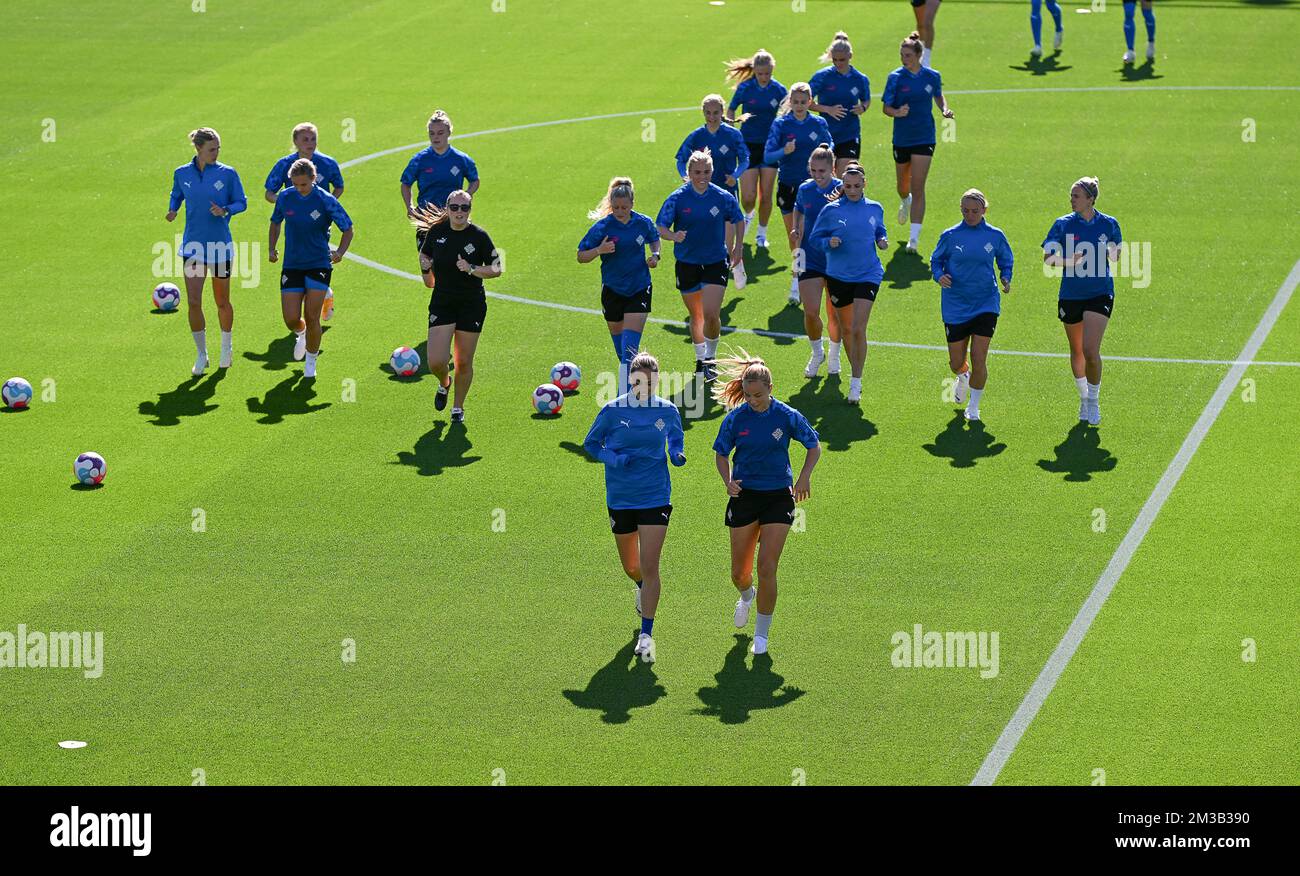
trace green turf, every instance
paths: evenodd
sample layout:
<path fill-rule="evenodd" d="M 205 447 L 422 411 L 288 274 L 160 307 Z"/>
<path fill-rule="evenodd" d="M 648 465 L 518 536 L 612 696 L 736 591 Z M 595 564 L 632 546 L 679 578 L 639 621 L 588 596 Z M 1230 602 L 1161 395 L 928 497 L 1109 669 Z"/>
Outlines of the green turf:
<path fill-rule="evenodd" d="M 237 367 L 189 382 L 193 349 L 183 316 L 150 314 L 152 247 L 181 230 L 163 222 L 171 169 L 189 158 L 188 130 L 211 124 L 253 198 L 233 224 L 236 240 L 266 243 L 261 181 L 300 120 L 319 124 L 321 149 L 343 161 L 419 141 L 432 108 L 449 109 L 459 134 L 615 112 L 633 116 L 465 138 L 484 180 L 474 215 L 507 253 L 496 292 L 587 308 L 598 307 L 597 268 L 576 265 L 572 252 L 609 177 L 629 172 L 648 214 L 675 185 L 671 155 L 699 112 L 664 112 L 721 89 L 721 60 L 763 46 L 775 53 L 781 82 L 807 78 L 834 29 L 847 28 L 877 97 L 912 18 L 907 4 L 682 3 L 572 7 L 510 0 L 504 13 L 478 4 L 324 3 L 303 23 L 250 2 L 209 2 L 206 13 L 106 1 L 24 10 L 6 19 L 1 113 L 0 372 L 29 378 L 39 393 L 29 413 L 0 415 L 1 629 L 102 630 L 107 669 L 93 681 L 74 670 L 0 670 L 0 782 L 187 784 L 196 768 L 212 783 L 458 782 L 561 783 L 788 783 L 799 769 L 810 783 L 967 783 L 1085 598 L 1228 367 L 1134 362 L 1107 363 L 1101 429 L 1076 427 L 1073 383 L 1062 358 L 993 357 L 983 434 L 968 432 L 940 397 L 947 364 L 942 352 L 883 346 L 871 350 L 861 411 L 843 405 L 841 385 L 803 381 L 804 341 L 735 335 L 774 366 L 778 395 L 808 414 L 826 442 L 803 532 L 792 534 L 783 561 L 771 662 L 755 665 L 733 633 L 722 493 L 709 450 L 721 413 L 687 424 L 688 467 L 676 470 L 654 669 L 631 661 L 632 597 L 605 525 L 602 470 L 579 452 L 612 351 L 600 316 L 491 301 L 464 432 L 432 417 L 433 380 L 397 382 L 381 369 L 393 347 L 422 340 L 427 294 L 420 284 L 349 262 L 335 272 L 338 303 L 313 391 L 294 379 L 269 264 L 257 288 L 235 287 Z M 956 197 L 970 185 L 984 189 L 1021 265 L 994 347 L 1059 354 L 1065 346 L 1037 248 L 1075 177 L 1094 173 L 1128 240 L 1152 242 L 1152 286 L 1120 289 L 1105 354 L 1226 359 L 1236 357 L 1297 256 L 1294 92 L 1161 91 L 1166 86 L 1300 85 L 1300 64 L 1284 51 L 1258 63 L 1258 34 L 1283 47 L 1300 35 L 1300 8 L 1290 4 L 1159 4 L 1160 59 L 1142 80 L 1120 70 L 1122 11 L 1066 16 L 1066 49 L 1054 67 L 1027 68 L 1027 3 L 945 3 L 935 57 L 957 116 L 957 141 L 939 144 L 924 242 L 958 219 Z M 1296 527 L 1296 367 L 1251 367 L 1258 400 L 1230 402 L 1001 780 L 1085 784 L 1100 766 L 1111 783 L 1296 782 L 1296 597 L 1288 582 Z M 416 268 L 397 190 L 406 149 L 345 170 L 357 254 L 404 271 Z M 937 291 L 919 259 L 894 250 L 870 329 L 874 340 L 941 345 Z M 928 630 L 998 631 L 1002 671 L 891 668 L 891 635 L 920 623 Z M 784 307 L 788 255 L 778 245 L 724 309 L 730 326 L 800 332 L 798 313 Z M 560 358 L 580 363 L 587 383 L 554 420 L 532 418 L 527 396 Z M 864 120 L 868 193 L 894 212 L 887 121 L 874 105 Z M 692 365 L 682 326 L 653 323 L 643 341 L 671 371 Z M 1292 303 L 1259 358 L 1300 359 L 1300 318 Z M 109 461 L 104 488 L 71 490 L 71 459 L 92 448 Z M 669 259 L 656 272 L 655 316 L 679 317 Z M 981 89 L 1119 86 L 1144 92 L 961 94 Z M 1258 662 L 1239 659 L 1245 637 L 1259 642 Z M 342 639 L 356 640 L 357 662 L 340 661 Z M 1256 120 L 1257 142 L 1242 142 L 1245 118 Z M 207 532 L 191 531 L 193 509 L 206 513 Z M 44 118 L 56 120 L 57 140 L 41 140 Z M 39 399 L 49 377 L 58 400 Z"/>

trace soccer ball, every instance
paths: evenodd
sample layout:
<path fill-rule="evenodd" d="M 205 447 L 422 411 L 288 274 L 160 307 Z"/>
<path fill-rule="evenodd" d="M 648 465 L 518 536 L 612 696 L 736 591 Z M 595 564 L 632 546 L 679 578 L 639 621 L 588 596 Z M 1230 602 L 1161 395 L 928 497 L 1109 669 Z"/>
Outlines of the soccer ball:
<path fill-rule="evenodd" d="M 581 380 L 581 372 L 578 366 L 571 362 L 563 361 L 556 364 L 551 370 L 551 383 L 565 392 L 578 390 Z"/>
<path fill-rule="evenodd" d="M 165 311 L 172 311 L 178 307 L 180 298 L 180 290 L 175 284 L 168 282 L 157 284 L 152 294 L 152 301 L 156 308 Z"/>
<path fill-rule="evenodd" d="M 563 392 L 557 385 L 550 383 L 545 383 L 538 386 L 534 391 L 532 401 L 534 407 L 540 414 L 549 415 L 558 413 L 563 406 L 564 400 Z"/>
<path fill-rule="evenodd" d="M 86 452 L 79 455 L 74 462 L 74 474 L 81 483 L 87 485 L 96 485 L 102 482 L 106 473 L 106 463 L 102 456 L 94 452 Z"/>
<path fill-rule="evenodd" d="M 28 407 L 33 395 L 32 387 L 28 381 L 20 377 L 15 377 L 5 381 L 0 391 L 4 404 L 15 409 L 24 409 Z"/>
<path fill-rule="evenodd" d="M 403 377 L 409 377 L 414 375 L 418 372 L 421 362 L 418 352 L 408 346 L 401 346 L 394 350 L 390 359 L 390 365 L 396 374 Z"/>

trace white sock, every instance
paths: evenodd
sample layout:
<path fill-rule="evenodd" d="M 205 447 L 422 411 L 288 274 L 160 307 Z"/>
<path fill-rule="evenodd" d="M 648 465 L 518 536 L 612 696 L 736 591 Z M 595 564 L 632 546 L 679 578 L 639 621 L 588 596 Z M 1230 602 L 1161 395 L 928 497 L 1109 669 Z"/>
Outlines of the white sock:
<path fill-rule="evenodd" d="M 755 638 L 766 640 L 769 638 L 769 632 L 773 617 L 773 614 L 764 614 L 758 611 L 756 614 Z"/>
<path fill-rule="evenodd" d="M 191 332 L 196 345 L 197 351 L 200 356 L 206 356 L 206 334 L 205 330 Z"/>
<path fill-rule="evenodd" d="M 706 355 L 705 359 L 711 359 L 715 358 L 720 338 L 721 337 L 707 338 L 705 339 Z"/>
<path fill-rule="evenodd" d="M 694 344 L 696 359 L 702 361 L 709 358 L 707 350 L 707 338 L 705 342 Z"/>
<path fill-rule="evenodd" d="M 914 222 L 910 226 L 910 240 L 914 242 L 919 241 L 919 236 L 922 229 L 922 223 Z"/>
<path fill-rule="evenodd" d="M 838 356 L 841 349 L 841 342 L 835 342 L 833 341 L 829 343 L 828 349 L 828 353 L 833 356 Z"/>
<path fill-rule="evenodd" d="M 809 341 L 813 356 L 819 358 L 823 357 L 825 353 L 822 339 L 809 339 Z"/>
<path fill-rule="evenodd" d="M 307 352 L 305 361 L 304 376 L 312 377 L 315 376 L 316 365 L 318 353 Z"/>
<path fill-rule="evenodd" d="M 1085 377 L 1077 377 L 1075 380 L 1079 393 L 1081 399 L 1088 399 L 1088 385 Z"/>
<path fill-rule="evenodd" d="M 970 389 L 970 398 L 967 406 L 967 410 L 974 411 L 979 411 L 979 404 L 983 391 L 982 389 Z"/>
<path fill-rule="evenodd" d="M 930 47 L 923 47 L 921 62 L 923 67 L 930 67 L 930 65 L 932 50 Z"/>
<path fill-rule="evenodd" d="M 860 391 L 861 389 L 862 378 L 858 377 L 850 377 L 850 389 Z"/>
<path fill-rule="evenodd" d="M 761 224 L 757 226 L 757 234 L 766 237 L 767 229 L 766 225 L 761 225 Z M 751 214 L 751 222 L 753 214 Z"/>
<path fill-rule="evenodd" d="M 1085 378 L 1087 397 L 1089 401 L 1095 402 L 1098 400 L 1100 384 L 1086 383 L 1086 378 Z"/>
<path fill-rule="evenodd" d="M 232 332 L 222 331 L 221 334 L 221 347 L 224 352 L 230 352 L 232 348 Z"/>
<path fill-rule="evenodd" d="M 755 587 L 751 585 L 747 590 L 741 592 L 740 596 L 743 601 L 747 603 L 752 601 L 756 595 L 756 591 Z"/>

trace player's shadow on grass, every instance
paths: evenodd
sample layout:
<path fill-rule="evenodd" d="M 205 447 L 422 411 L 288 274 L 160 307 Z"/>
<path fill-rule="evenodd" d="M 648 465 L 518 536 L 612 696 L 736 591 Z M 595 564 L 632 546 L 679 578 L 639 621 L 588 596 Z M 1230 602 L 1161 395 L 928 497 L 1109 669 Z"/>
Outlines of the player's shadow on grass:
<path fill-rule="evenodd" d="M 293 363 L 293 349 L 295 345 L 295 336 L 286 329 L 286 334 L 279 336 L 270 342 L 264 353 L 244 352 L 243 356 L 248 360 L 261 363 L 264 370 L 283 370 Z M 330 330 L 330 326 L 322 326 L 322 336 Z"/>
<path fill-rule="evenodd" d="M 797 304 L 783 303 L 780 310 L 768 317 L 767 331 L 781 334 L 765 335 L 778 345 L 790 345 L 803 338 L 784 336 L 789 334 L 802 335 L 804 330 L 803 308 Z"/>
<path fill-rule="evenodd" d="M 847 451 L 854 442 L 868 441 L 880 432 L 875 424 L 864 415 L 862 407 L 846 403 L 846 381 L 842 381 L 842 375 L 829 375 L 804 381 L 798 392 L 786 399 L 787 403 L 801 412 L 817 432 L 820 440 L 827 451 Z M 844 356 L 844 371 L 848 371 L 847 356 Z M 792 459 L 794 465 L 802 464 Z"/>
<path fill-rule="evenodd" d="M 751 244 L 745 244 L 745 255 L 744 260 L 747 277 L 752 281 L 756 278 L 785 272 L 787 268 L 774 262 L 769 249 L 759 249 Z"/>
<path fill-rule="evenodd" d="M 717 419 L 724 413 L 724 407 L 713 399 L 711 390 L 713 385 L 704 381 L 702 375 L 696 374 L 684 382 L 680 388 L 665 397 L 680 411 L 684 432 L 689 431 L 695 424 L 707 422 Z"/>
<path fill-rule="evenodd" d="M 1155 72 L 1155 64 L 1153 60 L 1146 60 L 1141 64 L 1123 65 L 1120 69 L 1121 77 L 1125 82 L 1145 81 L 1165 78 Z"/>
<path fill-rule="evenodd" d="M 1036 76 L 1044 76 L 1050 73 L 1059 72 L 1072 69 L 1072 65 L 1062 65 L 1058 63 L 1059 51 L 1054 51 L 1053 53 L 1036 58 L 1031 55 L 1023 65 L 1010 65 L 1009 69 L 1028 72 Z"/>
<path fill-rule="evenodd" d="M 151 424 L 157 426 L 178 426 L 182 418 L 202 415 L 216 409 L 220 405 L 208 403 L 214 395 L 218 385 L 225 377 L 228 369 L 218 368 L 209 373 L 206 378 L 193 376 L 185 380 L 173 390 L 159 394 L 156 401 L 142 401 L 138 407 L 139 414 L 153 418 Z"/>
<path fill-rule="evenodd" d="M 431 430 L 418 438 L 413 451 L 398 451 L 394 464 L 413 466 L 420 476 L 436 476 L 448 468 L 466 466 L 480 460 L 481 456 L 467 456 L 466 452 L 472 447 L 463 424 L 438 421 Z"/>
<path fill-rule="evenodd" d="M 770 654 L 755 655 L 751 667 L 746 666 L 745 661 L 751 640 L 747 634 L 735 634 L 735 644 L 726 655 L 722 669 L 715 676 L 717 686 L 702 688 L 696 693 L 705 707 L 694 710 L 694 714 L 719 718 L 723 724 L 740 724 L 748 720 L 751 712 L 784 706 L 804 695 L 805 691 L 783 683 L 785 679 L 772 671 L 773 662 Z"/>
<path fill-rule="evenodd" d="M 585 690 L 564 689 L 561 694 L 578 708 L 600 710 L 602 723 L 621 724 L 631 720 L 631 709 L 648 707 L 666 695 L 666 691 L 654 673 L 651 664 L 644 663 L 639 656 L 634 655 L 635 639 L 620 648 L 609 662 L 598 669 L 589 681 Z"/>
<path fill-rule="evenodd" d="M 967 423 L 962 411 L 958 410 L 942 432 L 935 437 L 934 443 L 921 446 L 934 457 L 949 458 L 951 467 L 962 468 L 974 467 L 978 459 L 995 456 L 1003 452 L 1008 446 L 997 441 L 980 420 Z"/>
<path fill-rule="evenodd" d="M 412 348 L 419 355 L 420 365 L 415 374 L 408 377 L 399 376 L 391 367 L 391 358 L 379 364 L 379 370 L 388 376 L 388 380 L 399 383 L 415 383 L 420 381 L 427 375 L 432 376 L 428 366 L 427 347 L 427 338 Z M 454 356 L 449 361 L 449 368 L 454 365 Z"/>
<path fill-rule="evenodd" d="M 907 253 L 904 243 L 899 242 L 884 269 L 882 284 L 897 289 L 907 288 L 916 282 L 923 281 L 934 282 L 930 267 L 920 253 Z"/>
<path fill-rule="evenodd" d="M 1053 473 L 1063 473 L 1066 482 L 1085 482 L 1091 480 L 1093 473 L 1113 471 L 1119 461 L 1110 451 L 1100 446 L 1100 430 L 1091 427 L 1082 420 L 1069 430 L 1065 440 L 1054 448 L 1056 460 L 1039 460 L 1036 464 L 1045 471 Z"/>
<path fill-rule="evenodd" d="M 600 463 L 600 461 L 591 457 L 580 443 L 569 441 L 562 441 L 558 444 L 560 448 L 576 455 L 590 463 Z"/>
<path fill-rule="evenodd" d="M 315 388 L 316 378 L 304 378 L 300 372 L 295 372 L 270 389 L 264 398 L 251 397 L 247 399 L 249 413 L 262 415 L 256 422 L 263 424 L 279 424 L 287 416 L 309 414 L 331 406 L 329 402 L 314 404 L 310 403 L 316 396 Z"/>

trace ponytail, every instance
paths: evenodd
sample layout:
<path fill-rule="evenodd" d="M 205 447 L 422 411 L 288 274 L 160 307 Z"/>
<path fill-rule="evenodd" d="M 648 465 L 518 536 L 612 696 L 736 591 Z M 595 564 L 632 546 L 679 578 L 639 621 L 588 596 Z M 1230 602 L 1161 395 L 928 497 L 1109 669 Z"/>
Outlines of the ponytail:
<path fill-rule="evenodd" d="M 759 380 L 771 388 L 772 384 L 772 373 L 762 358 L 751 355 L 741 348 L 729 357 L 715 360 L 721 380 L 716 383 L 712 391 L 713 398 L 729 410 L 737 407 L 745 401 L 743 384 Z"/>
<path fill-rule="evenodd" d="M 630 177 L 614 177 L 610 182 L 606 193 L 598 204 L 595 209 L 588 212 L 588 219 L 599 220 L 610 214 L 611 210 L 610 205 L 611 200 L 616 197 L 625 197 L 634 203 L 634 190 L 632 181 Z"/>
<path fill-rule="evenodd" d="M 852 47 L 850 42 L 846 33 L 842 31 L 838 31 L 825 51 L 820 57 L 819 60 L 824 63 L 830 63 L 832 54 L 836 52 L 847 52 L 851 57 L 852 53 Z"/>

